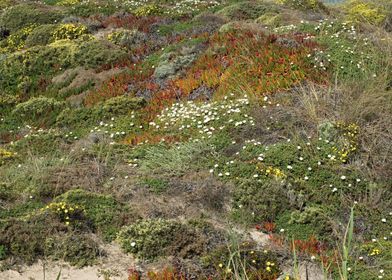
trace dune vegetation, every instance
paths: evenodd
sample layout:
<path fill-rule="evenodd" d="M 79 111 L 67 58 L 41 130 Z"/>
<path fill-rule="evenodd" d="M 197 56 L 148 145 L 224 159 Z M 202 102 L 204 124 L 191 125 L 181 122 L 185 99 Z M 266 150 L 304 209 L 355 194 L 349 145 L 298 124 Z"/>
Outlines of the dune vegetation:
<path fill-rule="evenodd" d="M 348 0 L 333 4 L 315 0 L 42 0 L 0 0 L 0 271 L 25 270 L 38 261 L 66 263 L 75 268 L 98 267 L 111 256 L 110 247 L 118 248 L 128 265 L 118 270 L 108 268 L 94 279 L 181 279 L 306 280 L 330 279 L 347 280 L 392 279 L 392 3 L 388 0 Z"/>

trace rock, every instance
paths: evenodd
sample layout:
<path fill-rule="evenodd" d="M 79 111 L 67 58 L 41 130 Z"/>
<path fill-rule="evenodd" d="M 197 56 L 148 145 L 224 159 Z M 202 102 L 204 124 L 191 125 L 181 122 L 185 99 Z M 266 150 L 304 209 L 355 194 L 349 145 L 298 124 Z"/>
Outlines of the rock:
<path fill-rule="evenodd" d="M 164 53 L 160 58 L 160 62 L 156 68 L 154 72 L 154 79 L 161 80 L 174 78 L 178 73 L 186 68 L 191 65 L 193 61 L 197 58 L 198 53 L 203 49 L 201 45 L 196 45 L 194 46 L 184 46 L 179 50 L 174 52 Z"/>
<path fill-rule="evenodd" d="M 323 271 L 320 266 L 319 266 L 314 263 L 305 262 L 299 264 L 299 276 L 298 280 L 326 280 Z M 282 268 L 283 273 L 282 274 L 277 280 L 284 280 L 285 276 L 289 275 L 293 276 L 294 275 L 294 271 L 293 267 L 289 267 L 285 268 Z M 327 278 L 327 279 L 328 280 L 332 278 Z"/>
<path fill-rule="evenodd" d="M 88 140 L 95 144 L 96 144 L 103 141 L 105 136 L 103 133 L 101 133 L 93 132 L 92 134 L 91 132 L 89 136 L 88 134 Z"/>
<path fill-rule="evenodd" d="M 300 44 L 296 41 L 292 39 L 282 37 L 278 37 L 280 38 L 277 38 L 276 43 L 283 47 L 294 49 L 300 47 Z"/>
<path fill-rule="evenodd" d="M 209 100 L 211 99 L 214 92 L 214 89 L 208 87 L 204 85 L 203 85 L 198 88 L 192 91 L 189 96 L 188 99 L 191 100 L 195 100 L 200 98 L 204 99 Z"/>
<path fill-rule="evenodd" d="M 337 133 L 335 126 L 332 122 L 328 121 L 321 123 L 318 127 L 318 131 L 321 138 L 326 139 L 331 139 L 335 137 Z"/>

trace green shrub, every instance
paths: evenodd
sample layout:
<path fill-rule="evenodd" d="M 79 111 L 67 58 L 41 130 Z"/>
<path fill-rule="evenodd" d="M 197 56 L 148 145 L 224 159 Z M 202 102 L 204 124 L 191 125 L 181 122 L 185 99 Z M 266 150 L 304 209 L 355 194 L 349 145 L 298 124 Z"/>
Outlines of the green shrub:
<path fill-rule="evenodd" d="M 116 117 L 122 115 L 128 115 L 134 110 L 142 108 L 146 103 L 144 99 L 125 96 L 119 96 L 108 100 L 99 104 L 92 108 L 88 108 L 66 109 L 58 116 L 57 121 L 58 126 L 84 126 L 90 124 L 94 125 L 110 117 Z"/>
<path fill-rule="evenodd" d="M 297 9 L 306 10 L 322 10 L 326 11 L 327 9 L 323 3 L 319 0 L 277 0 L 275 1 L 283 5 L 287 5 Z"/>
<path fill-rule="evenodd" d="M 143 33 L 137 30 L 123 30 L 121 31 L 116 31 L 108 35 L 108 40 L 114 43 L 114 44 L 129 48 L 134 47 L 139 44 L 147 41 L 146 35 Z"/>
<path fill-rule="evenodd" d="M 46 238 L 44 247 L 46 256 L 50 256 L 54 260 L 63 260 L 78 268 L 95 264 L 97 258 L 103 255 L 103 253 L 99 246 L 97 242 L 87 235 L 78 235 L 76 234 L 68 233 L 66 234 L 61 234 L 53 236 Z"/>
<path fill-rule="evenodd" d="M 284 212 L 290 205 L 288 198 L 283 195 L 287 187 L 280 183 L 275 181 L 267 182 L 261 182 L 257 183 L 246 180 L 242 180 L 237 183 L 233 193 L 234 207 L 232 214 L 233 218 L 242 223 L 251 223 L 263 221 L 271 221 L 275 220 L 277 216 Z M 252 178 L 252 175 L 248 176 Z M 268 195 L 264 194 L 268 193 Z"/>
<path fill-rule="evenodd" d="M 78 66 L 89 68 L 96 68 L 102 65 L 112 64 L 127 57 L 127 53 L 119 47 L 106 41 L 89 39 L 86 41 L 80 39 L 78 40 L 60 40 L 46 46 L 36 46 L 29 49 L 24 52 L 17 52 L 5 57 L 0 66 L 0 88 L 9 91 L 23 91 L 28 92 L 36 90 L 37 84 L 40 78 L 44 75 L 49 76 L 69 68 L 74 68 Z"/>
<path fill-rule="evenodd" d="M 9 7 L 10 7 L 15 4 L 13 0 L 2 0 L 0 3 L 0 11 L 1 11 Z"/>
<path fill-rule="evenodd" d="M 92 222 L 92 229 L 95 230 L 104 237 L 104 239 L 109 241 L 113 239 L 120 228 L 122 226 L 129 221 L 136 219 L 129 209 L 117 201 L 110 195 L 104 195 L 88 192 L 81 189 L 73 189 L 54 199 L 55 202 L 64 202 L 69 204 L 78 205 L 85 210 L 84 216 Z"/>
<path fill-rule="evenodd" d="M 67 14 L 73 16 L 86 17 L 93 16 L 98 14 L 105 15 L 110 15 L 116 12 L 118 12 L 118 7 L 117 3 L 111 1 L 107 1 L 101 2 L 98 4 L 94 1 L 78 1 L 78 3 L 72 3 L 73 0 L 64 0 L 63 3 L 70 2 L 68 5 L 68 3 L 63 6 L 70 6 L 68 10 L 67 9 Z"/>
<path fill-rule="evenodd" d="M 6 258 L 7 252 L 6 254 L 6 249 L 4 245 L 0 245 L 0 260 L 4 260 Z"/>
<path fill-rule="evenodd" d="M 282 19 L 281 15 L 278 14 L 280 13 L 268 12 L 264 14 L 256 19 L 256 22 L 262 24 L 270 26 L 275 26 L 273 27 L 279 26 L 280 22 L 281 24 Z"/>
<path fill-rule="evenodd" d="M 386 12 L 383 8 L 372 1 L 360 0 L 349 0 L 345 7 L 347 14 L 347 20 L 358 23 L 359 22 L 364 22 L 372 24 L 379 25 L 385 21 L 386 17 Z"/>
<path fill-rule="evenodd" d="M 84 66 L 88 68 L 96 68 L 101 65 L 108 64 L 112 64 L 127 56 L 125 52 L 114 45 L 106 41 L 100 40 L 89 40 L 80 44 L 74 58 L 74 66 Z"/>
<path fill-rule="evenodd" d="M 145 220 L 140 220 L 133 224 L 125 227 L 118 233 L 117 239 L 124 251 L 135 255 L 140 258 L 153 259 L 159 256 L 173 255 L 177 252 L 171 250 L 182 243 L 176 239 L 180 236 L 185 239 L 191 235 L 186 226 L 176 221 L 157 219 L 147 219 Z"/>
<path fill-rule="evenodd" d="M 162 13 L 162 9 L 159 5 L 153 4 L 149 4 L 147 5 L 141 6 L 134 10 L 133 13 L 137 16 L 144 17 L 142 16 L 147 16 L 158 15 Z"/>
<path fill-rule="evenodd" d="M 140 98 L 136 98 L 123 95 L 124 96 L 120 96 L 112 98 L 104 102 L 96 109 L 105 114 L 107 114 L 120 115 L 129 113 L 133 110 L 139 109 L 143 107 L 146 103 L 145 99 Z"/>
<path fill-rule="evenodd" d="M 56 235 L 60 232 L 66 232 L 69 228 L 55 218 L 49 215 L 34 215 L 27 220 L 15 219 L 10 219 L 6 221 L 1 221 L 0 226 L 0 244 L 4 247 L 8 257 L 12 257 L 18 260 L 18 259 L 30 264 L 37 260 L 39 258 L 44 256 L 45 246 L 45 241 L 47 237 Z"/>
<path fill-rule="evenodd" d="M 1 94 L 0 97 L 0 110 L 5 113 L 6 112 L 13 107 L 18 103 L 18 99 L 16 96 L 8 94 Z"/>
<path fill-rule="evenodd" d="M 167 181 L 159 178 L 145 178 L 142 183 L 147 186 L 147 188 L 151 190 L 156 193 L 160 193 L 165 191 L 168 187 L 169 185 Z"/>
<path fill-rule="evenodd" d="M 0 25 L 6 28 L 11 31 L 11 33 L 16 31 L 24 27 L 34 24 L 38 25 L 56 23 L 54 22 L 59 21 L 64 17 L 61 11 L 51 9 L 46 6 L 33 4 L 20 4 L 7 8 L 0 16 Z"/>
<path fill-rule="evenodd" d="M 65 144 L 64 136 L 59 132 L 54 131 L 49 129 L 49 131 L 45 131 L 38 133 L 33 133 L 28 136 L 30 137 L 25 137 L 14 143 L 13 150 L 19 154 L 22 157 L 28 156 L 29 154 L 32 155 L 42 156 L 47 155 L 54 154 L 63 156 L 61 147 Z"/>
<path fill-rule="evenodd" d="M 72 40 L 77 39 L 87 34 L 88 34 L 88 29 L 86 26 L 82 25 L 77 25 L 70 23 L 66 23 L 68 24 L 60 24 L 54 31 L 52 35 L 56 41 L 59 40 L 67 39 L 68 40 Z"/>
<path fill-rule="evenodd" d="M 278 228 L 282 228 L 285 230 L 285 234 L 291 238 L 305 240 L 313 236 L 320 240 L 324 240 L 327 239 L 328 241 L 332 240 L 332 227 L 330 224 L 327 210 L 316 207 L 309 206 L 302 210 L 304 211 L 295 210 L 291 212 L 287 211 L 285 212 L 277 218 L 276 223 Z"/>
<path fill-rule="evenodd" d="M 274 12 L 278 12 L 278 8 L 274 5 L 270 3 L 265 3 L 249 1 L 245 1 L 239 3 L 233 4 L 222 9 L 217 12 L 217 14 L 225 17 L 232 20 L 237 20 L 256 19 L 264 14 Z"/>
<path fill-rule="evenodd" d="M 25 44 L 27 47 L 38 46 L 43 46 L 51 43 L 54 41 L 53 34 L 57 27 L 57 25 L 53 24 L 45 24 L 37 27 L 29 34 L 26 40 Z"/>
<path fill-rule="evenodd" d="M 37 124 L 37 123 L 44 124 L 50 124 L 54 122 L 57 116 L 65 106 L 65 103 L 57 101 L 55 99 L 43 97 L 34 97 L 27 101 L 22 103 L 18 104 L 12 112 L 12 115 L 17 119 L 23 121 L 28 121 Z"/>
<path fill-rule="evenodd" d="M 17 219 L 11 218 L 0 223 L 0 252 L 4 252 L 0 259 L 11 257 L 15 260 L 19 260 L 30 264 L 40 258 L 47 257 L 51 257 L 56 260 L 64 260 L 75 266 L 80 267 L 93 264 L 95 259 L 102 254 L 97 243 L 86 235 L 71 231 L 71 227 L 68 226 L 53 213 L 48 211 L 40 211 L 26 216 L 26 219 Z"/>
<path fill-rule="evenodd" d="M 196 164 L 198 160 L 199 160 L 213 151 L 213 147 L 209 146 L 208 142 L 204 141 L 205 142 L 192 142 L 182 143 L 177 146 L 171 147 L 166 147 L 165 144 L 152 146 L 146 149 L 145 156 L 140 162 L 140 169 L 147 174 L 160 174 L 166 177 L 174 176 L 178 176 L 183 174 L 192 167 L 192 164 Z"/>
<path fill-rule="evenodd" d="M 17 31 L 13 33 L 1 44 L 2 52 L 12 52 L 16 51 L 21 50 L 25 47 L 26 41 L 26 40 L 33 30 L 35 26 L 31 25 L 33 26 L 28 26 L 20 29 Z"/>

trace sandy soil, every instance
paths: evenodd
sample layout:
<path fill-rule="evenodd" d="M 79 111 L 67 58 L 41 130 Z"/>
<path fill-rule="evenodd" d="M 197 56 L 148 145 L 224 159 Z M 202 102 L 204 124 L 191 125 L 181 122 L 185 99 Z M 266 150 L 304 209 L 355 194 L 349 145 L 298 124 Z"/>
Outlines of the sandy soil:
<path fill-rule="evenodd" d="M 112 244 L 106 246 L 104 248 L 108 255 L 109 256 L 101 260 L 96 266 L 79 269 L 70 266 L 62 262 L 48 262 L 38 261 L 35 265 L 23 267 L 19 271 L 13 270 L 8 270 L 0 273 L 0 280 L 56 280 L 59 273 L 61 271 L 60 280 L 102 280 L 106 279 L 115 280 L 127 280 L 127 270 L 135 264 L 134 260 L 131 256 L 123 254 L 117 246 Z M 106 274 L 108 278 L 104 278 Z"/>

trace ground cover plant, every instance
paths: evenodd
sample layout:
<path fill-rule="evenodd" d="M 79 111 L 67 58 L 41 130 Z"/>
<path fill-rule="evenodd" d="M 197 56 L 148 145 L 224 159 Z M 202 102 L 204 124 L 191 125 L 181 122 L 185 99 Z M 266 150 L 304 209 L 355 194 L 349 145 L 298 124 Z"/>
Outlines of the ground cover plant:
<path fill-rule="evenodd" d="M 312 0 L 199 0 L 164 1 L 44 0 L 32 2 L 9 0 L 0 2 L 0 279 L 12 279 L 18 275 L 23 279 L 38 278 L 35 267 L 43 263 L 44 279 L 47 267 L 59 268 L 53 278 L 62 279 L 62 268 L 88 279 L 234 279 L 269 280 L 335 279 L 344 280 L 392 279 L 392 154 L 389 146 L 392 141 L 392 6 L 388 1 L 349 0 L 337 2 Z"/>

